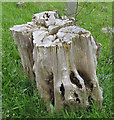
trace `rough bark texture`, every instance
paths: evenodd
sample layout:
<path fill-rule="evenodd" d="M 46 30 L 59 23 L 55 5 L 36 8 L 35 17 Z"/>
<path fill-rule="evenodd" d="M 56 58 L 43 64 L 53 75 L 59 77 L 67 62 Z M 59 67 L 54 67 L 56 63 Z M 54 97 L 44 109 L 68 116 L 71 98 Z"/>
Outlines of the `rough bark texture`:
<path fill-rule="evenodd" d="M 34 14 L 33 19 L 30 25 L 15 26 L 11 29 L 13 37 L 18 47 L 21 57 L 22 63 L 24 67 L 27 71 L 31 73 L 30 77 L 33 76 L 33 69 L 35 73 L 36 82 L 40 97 L 47 102 L 47 106 L 49 109 L 51 103 L 53 104 L 54 110 L 59 111 L 66 106 L 79 109 L 81 108 L 83 109 L 87 108 L 92 104 L 91 100 L 94 100 L 95 104 L 100 108 L 102 107 L 102 100 L 103 100 L 101 87 L 99 85 L 98 80 L 96 75 L 97 63 L 99 55 L 101 48 L 101 44 L 96 42 L 93 38 L 90 32 L 78 26 L 74 26 L 72 20 L 66 19 L 59 19 L 56 11 L 46 11 L 38 14 Z M 25 34 L 23 34 L 24 32 L 25 30 Z M 34 62 L 34 67 L 33 65 Z"/>

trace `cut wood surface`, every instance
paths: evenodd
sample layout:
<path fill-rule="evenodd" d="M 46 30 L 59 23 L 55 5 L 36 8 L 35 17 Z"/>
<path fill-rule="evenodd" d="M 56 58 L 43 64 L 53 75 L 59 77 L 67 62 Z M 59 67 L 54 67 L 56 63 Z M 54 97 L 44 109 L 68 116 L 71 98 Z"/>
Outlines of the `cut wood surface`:
<path fill-rule="evenodd" d="M 58 111 L 62 110 L 66 106 L 76 109 L 84 109 L 88 108 L 92 103 L 92 99 L 101 110 L 102 106 L 102 99 L 103 101 L 102 93 L 103 91 L 99 85 L 98 80 L 96 75 L 97 63 L 101 48 L 101 44 L 96 42 L 92 36 L 90 32 L 78 26 L 73 25 L 73 21 L 66 18 L 67 19 L 59 19 L 57 11 L 45 11 L 45 12 L 34 14 L 31 22 L 21 25 L 17 25 L 10 29 L 15 42 L 18 46 L 18 48 L 21 58 L 22 64 L 24 68 L 27 72 L 32 82 L 34 78 L 34 76 L 36 81 L 36 85 L 41 99 L 47 102 L 47 106 L 50 110 L 50 102 L 54 106 L 54 110 Z M 34 75 L 35 72 L 35 76 Z"/>

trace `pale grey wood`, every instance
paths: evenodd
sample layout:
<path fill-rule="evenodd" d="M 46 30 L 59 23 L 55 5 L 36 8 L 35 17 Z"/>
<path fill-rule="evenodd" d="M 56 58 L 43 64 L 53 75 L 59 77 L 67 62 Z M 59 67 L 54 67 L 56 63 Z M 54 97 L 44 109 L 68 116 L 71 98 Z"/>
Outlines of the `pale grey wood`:
<path fill-rule="evenodd" d="M 33 64 L 34 64 L 33 57 L 33 43 L 32 32 L 39 29 L 39 27 L 35 25 L 31 22 L 27 23 L 29 24 L 16 25 L 12 27 L 14 28 L 10 28 L 11 33 L 16 44 L 17 44 L 18 48 L 22 63 L 23 67 L 25 71 L 26 72 L 27 72 L 32 83 L 33 83 L 34 79 Z"/>
<path fill-rule="evenodd" d="M 101 109 L 102 107 L 103 96 L 102 95 L 103 91 L 99 84 L 98 80 L 96 75 L 97 63 L 101 48 L 101 44 L 96 42 L 96 41 L 92 36 L 90 32 L 78 26 L 73 25 L 73 20 L 65 19 L 59 19 L 56 11 L 46 11 L 41 13 L 35 14 L 33 17 L 32 22 L 24 25 L 16 26 L 10 29 L 12 33 L 14 39 L 18 47 L 20 54 L 23 66 L 27 66 L 26 70 L 28 67 L 30 71 L 35 73 L 36 85 L 41 99 L 47 102 L 47 108 L 50 109 L 50 104 L 54 104 L 53 105 L 55 111 L 60 111 L 66 106 L 76 109 L 85 109 L 89 107 L 91 103 L 91 99 L 93 99 L 96 105 Z M 29 49 L 33 51 L 29 53 Z M 31 44 L 35 44 L 32 47 Z M 33 64 L 30 62 L 34 61 Z M 33 57 L 32 55 L 33 52 Z"/>

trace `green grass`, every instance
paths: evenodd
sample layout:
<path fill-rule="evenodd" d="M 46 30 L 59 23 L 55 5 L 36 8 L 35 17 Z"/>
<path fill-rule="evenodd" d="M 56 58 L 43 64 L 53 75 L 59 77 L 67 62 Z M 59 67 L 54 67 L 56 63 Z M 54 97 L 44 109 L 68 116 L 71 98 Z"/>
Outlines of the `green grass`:
<path fill-rule="evenodd" d="M 26 3 L 26 7 L 18 7 L 17 8 L 16 3 L 12 3 L 11 2 L 7 3 L 2 3 L 2 75 L 3 73 L 2 81 L 2 112 L 3 118 L 8 118 L 6 117 L 15 118 L 111 118 L 112 116 L 112 55 L 110 47 L 109 33 L 105 34 L 101 33 L 101 28 L 112 25 L 112 3 L 87 3 L 86 7 L 82 10 L 78 17 L 78 21 L 77 25 L 79 25 L 84 28 L 92 32 L 93 37 L 96 37 L 97 42 L 100 42 L 102 45 L 102 49 L 98 63 L 97 72 L 97 74 L 100 86 L 103 88 L 103 98 L 104 96 L 102 111 L 98 111 L 97 107 L 93 105 L 92 107 L 92 111 L 80 110 L 72 110 L 71 108 L 68 112 L 66 109 L 63 112 L 59 113 L 50 113 L 46 110 L 46 106 L 45 105 L 41 100 L 38 95 L 38 92 L 30 83 L 27 74 L 23 75 L 22 71 L 22 67 L 21 60 L 18 53 L 18 49 L 14 42 L 9 30 L 13 25 L 24 24 L 30 21 L 31 21 L 33 14 L 36 13 L 48 10 L 59 10 L 59 16 L 64 15 L 64 11 L 65 5 L 64 3 L 31 3 L 33 2 Z M 107 11 L 102 11 L 102 7 L 107 7 Z M 32 88 L 33 87 L 33 95 L 31 94 Z M 83 6 L 84 3 L 79 4 Z"/>

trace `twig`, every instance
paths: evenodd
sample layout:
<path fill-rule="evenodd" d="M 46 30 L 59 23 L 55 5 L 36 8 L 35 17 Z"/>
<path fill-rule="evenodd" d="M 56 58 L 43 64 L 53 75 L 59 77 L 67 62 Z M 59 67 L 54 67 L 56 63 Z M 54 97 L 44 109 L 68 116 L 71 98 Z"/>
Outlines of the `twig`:
<path fill-rule="evenodd" d="M 80 14 L 80 13 L 87 3 L 86 1 L 85 3 L 82 7 L 78 13 L 78 8 L 79 4 L 78 6 L 78 0 L 77 1 L 77 3 L 75 15 L 75 19 L 74 24 L 76 24 L 77 19 L 76 21 L 78 15 Z"/>
<path fill-rule="evenodd" d="M 76 21 L 78 9 L 78 0 L 77 1 L 76 10 L 75 15 L 75 19 L 74 24 L 76 24 Z"/>
<path fill-rule="evenodd" d="M 78 16 L 79 14 L 80 13 L 87 3 L 86 1 L 85 3 L 77 14 Z"/>

